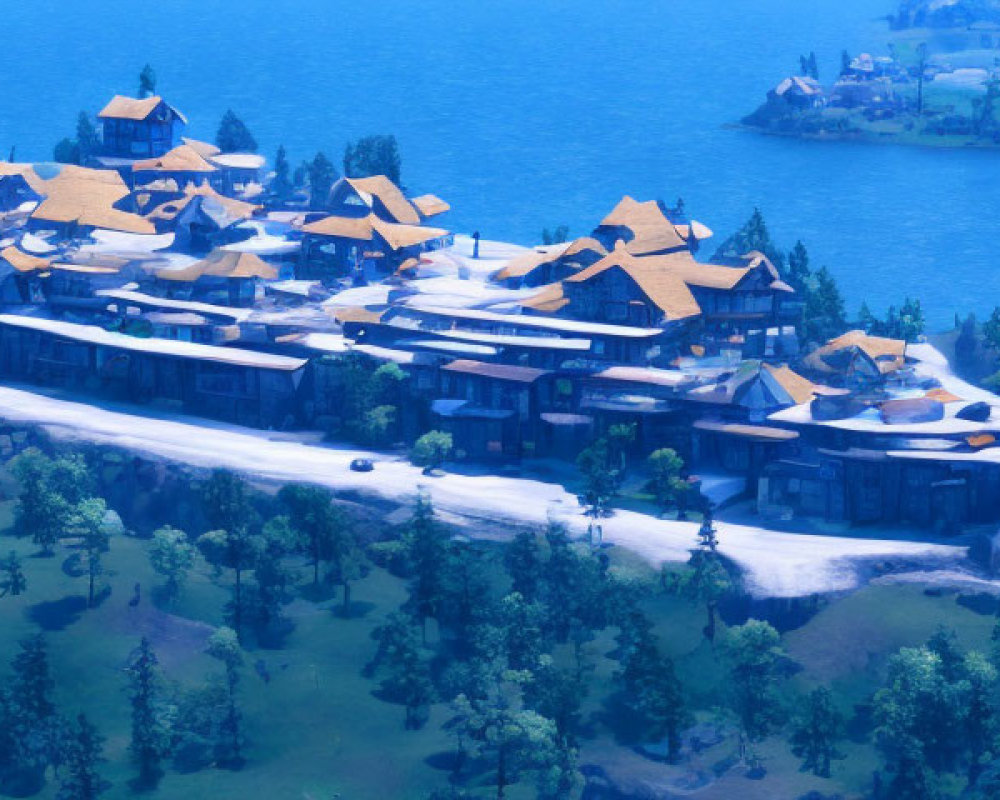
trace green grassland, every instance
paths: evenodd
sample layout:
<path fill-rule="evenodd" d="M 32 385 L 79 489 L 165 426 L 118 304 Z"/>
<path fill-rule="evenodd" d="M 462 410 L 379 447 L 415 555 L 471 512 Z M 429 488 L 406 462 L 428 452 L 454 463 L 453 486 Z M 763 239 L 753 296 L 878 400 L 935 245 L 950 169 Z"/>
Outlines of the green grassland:
<path fill-rule="evenodd" d="M 406 599 L 404 582 L 377 567 L 353 588 L 354 611 L 347 618 L 336 612 L 340 601 L 332 590 L 320 601 L 297 597 L 286 610 L 296 627 L 279 649 L 253 649 L 248 654 L 239 696 L 246 721 L 247 763 L 241 770 L 209 768 L 185 774 L 170 768 L 158 787 L 144 795 L 169 800 L 216 797 L 332 799 L 422 798 L 447 784 L 448 771 L 440 767 L 455 744 L 441 725 L 450 717 L 448 704 L 436 703 L 423 730 L 405 731 L 403 708 L 375 698 L 376 683 L 361 674 L 374 649 L 371 631 Z M 835 762 L 830 780 L 803 773 L 783 738 L 773 737 L 756 748 L 768 773 L 761 781 L 720 767 L 731 760 L 736 746 L 732 736 L 675 767 L 637 754 L 609 718 L 607 702 L 613 691 L 615 629 L 603 630 L 585 649 L 594 667 L 583 711 L 585 736 L 580 749 L 581 764 L 598 764 L 609 774 L 668 788 L 692 772 L 710 776 L 695 798 L 796 798 L 811 790 L 856 795 L 868 789 L 878 757 L 864 739 L 864 709 L 881 680 L 887 658 L 900 647 L 922 643 L 942 624 L 954 629 L 964 647 L 986 649 L 995 618 L 969 609 L 955 594 L 928 592 L 915 585 L 872 585 L 846 596 L 819 601 L 819 611 L 804 625 L 783 635 L 791 668 L 782 689 L 783 702 L 791 709 L 803 692 L 822 684 L 834 689 L 857 736 L 842 747 L 849 758 Z M 103 773 L 112 783 L 108 798 L 136 797 L 129 784 L 136 774 L 128 752 L 130 719 L 124 665 L 142 635 L 150 638 L 168 680 L 193 687 L 220 669 L 218 664 L 203 653 L 208 636 L 219 624 L 230 593 L 229 581 L 200 560 L 178 601 L 166 607 L 156 601 L 159 578 L 149 566 L 146 540 L 126 535 L 115 538 L 104 561 L 109 594 L 97 608 L 85 609 L 86 579 L 70 577 L 62 568 L 69 551 L 62 547 L 53 558 L 38 557 L 34 545 L 10 535 L 13 500 L 0 505 L 0 554 L 12 548 L 22 555 L 29 588 L 23 596 L 0 598 L 0 676 L 24 635 L 45 631 L 62 714 L 85 712 L 107 738 Z M 645 583 L 645 607 L 664 650 L 673 658 L 697 721 L 711 721 L 724 701 L 728 680 L 716 648 L 703 639 L 704 610 L 659 591 L 658 575 L 633 555 L 610 547 L 613 569 Z M 480 553 L 503 581 L 499 545 L 483 544 Z M 508 797 L 534 798 L 533 784 L 527 780 L 509 790 Z M 38 798 L 55 798 L 57 785 L 51 780 Z M 142 586 L 142 601 L 130 606 L 135 583 Z M 271 678 L 266 683 L 253 667 L 259 659 Z M 555 654 L 569 662 L 568 646 Z M 302 566 L 302 586 L 307 584 L 309 571 Z"/>

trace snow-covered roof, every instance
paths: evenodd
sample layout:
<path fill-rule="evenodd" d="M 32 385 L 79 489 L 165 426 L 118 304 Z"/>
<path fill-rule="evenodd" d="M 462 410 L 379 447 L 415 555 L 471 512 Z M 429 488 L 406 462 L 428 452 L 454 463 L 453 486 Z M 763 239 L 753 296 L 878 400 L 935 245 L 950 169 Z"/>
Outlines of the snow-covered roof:
<path fill-rule="evenodd" d="M 32 330 L 98 346 L 168 357 L 222 363 L 234 366 L 285 371 L 295 371 L 304 367 L 309 361 L 300 359 L 241 349 L 156 338 L 141 338 L 108 331 L 100 327 L 47 319 L 5 314 L 0 314 L 0 327 L 4 326 Z"/>
<path fill-rule="evenodd" d="M 664 334 L 663 328 L 644 328 L 564 319 L 536 317 L 525 315 L 505 314 L 475 309 L 446 308 L 430 305 L 417 305 L 412 303 L 409 307 L 415 311 L 438 316 L 497 323 L 520 327 L 533 328 L 598 335 L 616 336 L 626 338 L 651 338 Z"/>
<path fill-rule="evenodd" d="M 237 322 L 245 320 L 251 315 L 252 309 L 237 308 L 192 301 L 186 301 L 154 296 L 139 292 L 120 289 L 99 290 L 96 295 L 136 305 L 141 308 L 150 308 L 174 310 L 227 318 Z"/>

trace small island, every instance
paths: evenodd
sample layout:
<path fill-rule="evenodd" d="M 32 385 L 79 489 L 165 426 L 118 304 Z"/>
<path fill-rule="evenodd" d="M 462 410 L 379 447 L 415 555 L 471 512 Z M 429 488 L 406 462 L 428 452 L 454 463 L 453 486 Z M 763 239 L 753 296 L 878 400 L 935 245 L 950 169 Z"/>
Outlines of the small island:
<path fill-rule="evenodd" d="M 740 120 L 740 126 L 760 132 L 804 138 L 873 142 L 940 147 L 1000 147 L 1000 123 L 996 115 L 1000 90 L 1000 4 L 991 0 L 903 0 L 895 13 L 886 16 L 891 36 L 886 53 L 852 55 L 845 50 L 834 82 L 822 82 L 815 53 L 800 56 L 799 71 L 782 79 L 768 92 L 764 104 Z"/>

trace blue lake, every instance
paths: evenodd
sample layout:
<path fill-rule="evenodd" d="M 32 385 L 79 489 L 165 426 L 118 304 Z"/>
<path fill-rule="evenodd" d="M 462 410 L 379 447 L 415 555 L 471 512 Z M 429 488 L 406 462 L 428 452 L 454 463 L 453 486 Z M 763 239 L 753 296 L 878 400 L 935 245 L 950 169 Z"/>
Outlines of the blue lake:
<path fill-rule="evenodd" d="M 509 0 L 340 2 L 332 0 L 174 0 L 157 3 L 114 0 L 8 2 L 4 3 L 0 65 L 0 154 L 16 144 L 19 160 L 48 159 L 55 140 L 72 131 L 79 109 L 99 110 L 112 92 L 134 93 L 139 69 L 149 60 L 159 74 L 158 90 L 189 116 L 191 135 L 211 139 L 221 114 L 230 106 L 245 120 L 268 156 L 283 142 L 296 161 L 323 149 L 338 163 L 346 140 L 369 133 L 394 133 L 402 144 L 404 182 L 412 192 L 434 191 L 452 203 L 451 228 L 529 244 L 537 242 L 542 228 L 568 223 L 574 236 L 588 232 L 625 192 L 642 199 L 683 197 L 691 213 L 714 229 L 719 241 L 759 206 L 783 247 L 803 239 L 816 264 L 827 264 L 840 281 L 852 314 L 864 299 L 879 310 L 909 293 L 922 299 L 933 327 L 948 327 L 955 313 L 986 315 L 1000 300 L 996 240 L 1000 215 L 1000 152 L 928 150 L 773 139 L 723 128 L 759 102 L 767 88 L 795 69 L 799 53 L 816 50 L 823 78 L 838 67 L 840 50 L 884 49 L 886 29 L 875 17 L 891 10 L 879 0 L 687 0 Z"/>

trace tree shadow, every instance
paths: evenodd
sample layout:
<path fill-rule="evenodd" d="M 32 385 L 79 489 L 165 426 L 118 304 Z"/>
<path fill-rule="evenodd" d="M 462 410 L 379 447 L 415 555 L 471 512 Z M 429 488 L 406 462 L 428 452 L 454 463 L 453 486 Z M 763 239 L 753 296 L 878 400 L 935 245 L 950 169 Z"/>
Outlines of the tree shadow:
<path fill-rule="evenodd" d="M 70 595 L 57 600 L 38 603 L 28 607 L 25 611 L 27 618 L 47 632 L 61 631 L 78 621 L 87 608 L 87 598 L 82 595 Z"/>

